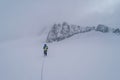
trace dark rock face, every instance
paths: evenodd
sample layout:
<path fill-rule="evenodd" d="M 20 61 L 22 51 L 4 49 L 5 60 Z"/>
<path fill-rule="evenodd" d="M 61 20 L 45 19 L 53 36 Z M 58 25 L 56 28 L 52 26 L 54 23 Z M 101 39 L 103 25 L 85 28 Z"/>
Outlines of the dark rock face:
<path fill-rule="evenodd" d="M 70 36 L 70 27 L 65 21 L 62 25 L 60 24 L 54 24 L 51 30 L 48 35 L 47 40 L 47 42 L 59 41 L 64 39 Z"/>
<path fill-rule="evenodd" d="M 109 28 L 106 26 L 100 24 L 100 25 L 97 26 L 96 31 L 99 31 L 104 33 L 109 32 Z"/>
<path fill-rule="evenodd" d="M 54 24 L 50 31 L 49 32 L 47 37 L 46 42 L 49 43 L 57 41 L 60 41 L 70 37 L 76 34 L 88 32 L 95 30 L 93 31 L 98 31 L 103 33 L 107 33 L 111 31 L 110 30 L 112 29 L 104 25 L 101 25 L 101 24 L 96 27 L 83 27 L 76 25 L 70 25 L 66 22 L 61 23 L 63 24 Z M 119 28 L 115 29 L 113 27 L 113 30 L 111 32 L 116 34 L 120 34 L 120 29 Z"/>
<path fill-rule="evenodd" d="M 69 25 L 68 23 L 64 22 L 61 24 L 54 24 L 47 37 L 47 38 L 46 42 L 51 43 L 49 42 L 60 41 L 62 40 L 70 37 L 76 34 L 81 33 L 88 32 L 94 29 L 94 27 L 86 27 L 86 28 L 75 25 Z"/>
<path fill-rule="evenodd" d="M 114 28 L 113 33 L 120 34 L 120 29 L 118 28 L 116 29 L 115 30 Z"/>

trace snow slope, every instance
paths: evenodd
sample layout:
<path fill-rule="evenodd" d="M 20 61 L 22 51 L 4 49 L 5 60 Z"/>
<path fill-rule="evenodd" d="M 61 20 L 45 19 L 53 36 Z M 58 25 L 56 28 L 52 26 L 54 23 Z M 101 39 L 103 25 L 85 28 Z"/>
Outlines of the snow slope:
<path fill-rule="evenodd" d="M 43 71 L 43 80 L 120 80 L 120 48 L 119 50 L 120 46 L 119 40 L 120 42 L 120 36 L 110 33 L 105 33 L 105 34 L 98 32 L 93 32 L 95 31 L 87 33 L 81 34 L 79 34 L 67 39 L 60 42 L 56 42 L 48 44 L 49 48 L 47 57 L 43 57 L 43 52 L 42 48 L 44 43 L 45 37 L 46 34 L 40 36 L 24 38 L 22 39 L 10 41 L 4 43 L 0 43 L 0 80 L 41 80 L 41 70 L 43 62 L 44 60 Z"/>

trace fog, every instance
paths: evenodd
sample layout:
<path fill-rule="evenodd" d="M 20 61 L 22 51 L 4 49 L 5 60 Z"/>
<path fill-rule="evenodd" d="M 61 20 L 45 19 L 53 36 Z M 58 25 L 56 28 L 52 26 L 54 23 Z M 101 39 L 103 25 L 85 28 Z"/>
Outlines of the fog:
<path fill-rule="evenodd" d="M 64 21 L 65 21 L 71 24 L 75 24 L 83 26 L 93 25 L 95 26 L 98 24 L 103 24 L 107 25 L 111 27 L 120 27 L 120 22 L 119 24 L 120 19 L 120 15 L 119 17 L 120 12 L 119 10 L 120 4 L 120 0 L 79 0 L 0 0 L 0 41 L 4 41 L 17 38 L 29 36 L 33 35 L 33 36 L 38 34 L 44 27 L 48 27 L 52 25 L 54 23 L 60 23 Z"/>

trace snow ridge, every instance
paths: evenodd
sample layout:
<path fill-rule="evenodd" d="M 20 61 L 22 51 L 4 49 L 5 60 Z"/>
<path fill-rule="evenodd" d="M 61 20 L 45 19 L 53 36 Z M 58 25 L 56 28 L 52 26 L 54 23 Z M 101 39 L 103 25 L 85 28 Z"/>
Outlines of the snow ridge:
<path fill-rule="evenodd" d="M 112 32 L 113 33 L 120 35 L 120 29 L 118 28 L 114 29 L 116 28 L 111 28 L 107 26 L 100 24 L 99 25 L 95 27 L 96 26 L 88 27 L 90 26 L 84 27 L 82 27 L 78 25 L 71 25 L 66 22 L 61 23 L 63 24 L 54 24 L 49 32 L 47 36 L 46 42 L 49 43 L 57 41 L 60 41 L 70 37 L 77 34 L 82 33 L 89 32 L 95 30 L 93 31 L 98 31 L 104 33 Z"/>

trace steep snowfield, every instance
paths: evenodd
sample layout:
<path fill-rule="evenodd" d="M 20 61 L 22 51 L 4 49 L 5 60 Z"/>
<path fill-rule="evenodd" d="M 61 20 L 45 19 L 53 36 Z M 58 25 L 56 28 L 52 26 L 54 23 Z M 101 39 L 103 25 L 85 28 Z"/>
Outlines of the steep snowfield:
<path fill-rule="evenodd" d="M 120 80 L 120 36 L 114 35 L 116 34 L 108 33 L 104 34 L 100 32 L 96 32 L 92 31 L 94 32 L 85 33 L 76 35 L 68 39 L 58 42 L 56 42 L 48 44 L 49 48 L 47 57 L 43 57 L 43 52 L 42 48 L 44 43 L 44 41 L 46 34 L 44 35 L 33 37 L 25 38 L 17 40 L 5 42 L 6 43 L 0 43 L 0 80 L 41 80 L 41 70 L 43 62 L 44 60 L 43 71 L 43 80 Z"/>

